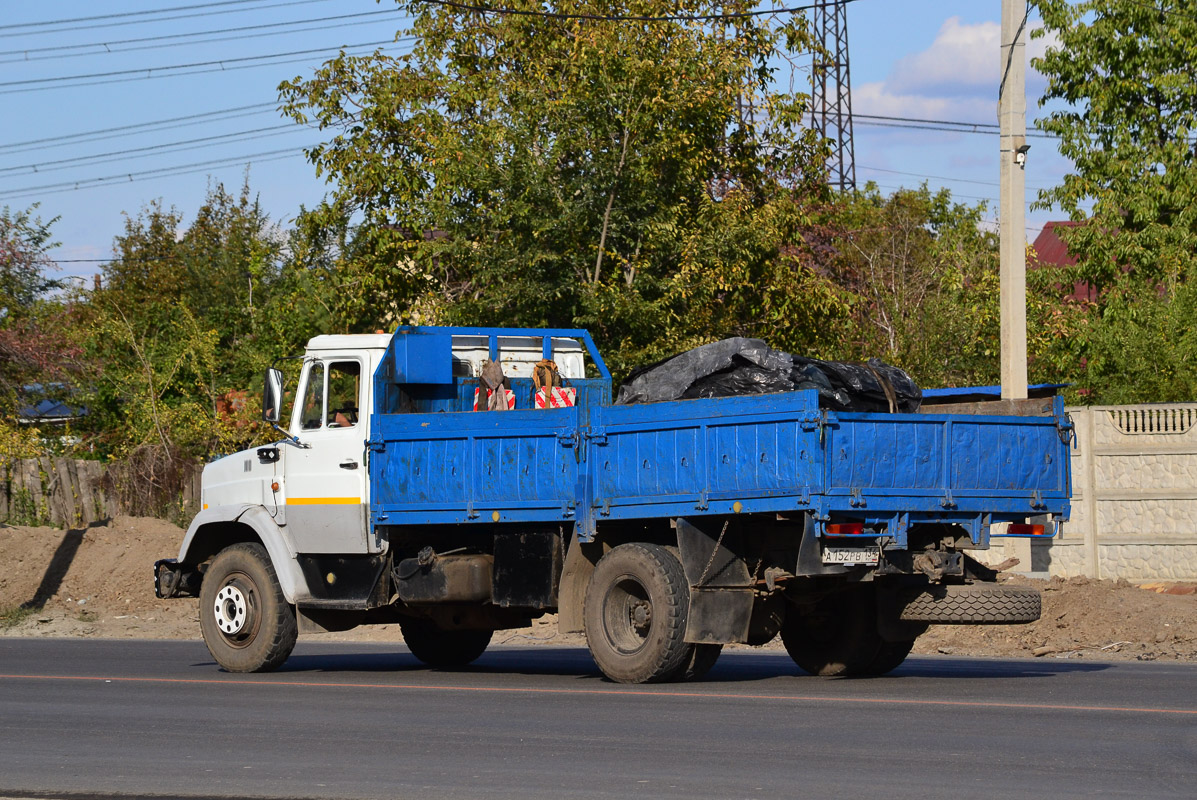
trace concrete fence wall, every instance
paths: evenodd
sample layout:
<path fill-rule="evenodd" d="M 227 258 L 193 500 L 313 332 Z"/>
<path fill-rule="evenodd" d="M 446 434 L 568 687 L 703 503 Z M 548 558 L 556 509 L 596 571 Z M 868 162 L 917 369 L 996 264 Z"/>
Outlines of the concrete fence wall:
<path fill-rule="evenodd" d="M 1077 407 L 1068 409 L 1076 426 L 1077 442 L 1072 452 L 1073 498 L 1071 521 L 1063 525 L 1062 535 L 1050 542 L 1035 542 L 1029 551 L 1032 571 L 1068 577 L 1124 578 L 1131 581 L 1170 580 L 1197 580 L 1197 404 L 1162 404 L 1154 405 Z"/>

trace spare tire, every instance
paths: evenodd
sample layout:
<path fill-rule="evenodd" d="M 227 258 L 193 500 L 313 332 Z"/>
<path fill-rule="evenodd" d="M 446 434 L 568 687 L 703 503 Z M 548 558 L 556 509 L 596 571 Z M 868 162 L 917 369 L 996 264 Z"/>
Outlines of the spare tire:
<path fill-rule="evenodd" d="M 937 624 L 1013 624 L 1034 622 L 1041 616 L 1041 596 L 1039 590 L 1022 587 L 1009 587 L 986 583 L 963 585 L 934 585 L 902 597 L 900 602 L 904 601 L 899 615 L 899 620 Z"/>

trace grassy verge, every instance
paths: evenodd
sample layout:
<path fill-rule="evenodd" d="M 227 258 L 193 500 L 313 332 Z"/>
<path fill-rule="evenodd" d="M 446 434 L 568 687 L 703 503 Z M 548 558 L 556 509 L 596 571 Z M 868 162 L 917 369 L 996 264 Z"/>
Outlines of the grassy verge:
<path fill-rule="evenodd" d="M 22 606 L 11 607 L 0 609 L 0 630 L 10 629 L 18 625 L 35 613 L 35 609 Z"/>

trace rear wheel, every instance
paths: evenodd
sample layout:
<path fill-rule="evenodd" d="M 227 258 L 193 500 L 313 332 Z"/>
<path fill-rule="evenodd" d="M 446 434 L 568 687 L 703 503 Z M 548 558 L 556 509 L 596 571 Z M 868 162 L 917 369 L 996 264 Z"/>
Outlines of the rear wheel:
<path fill-rule="evenodd" d="M 822 597 L 809 609 L 792 608 L 787 611 L 780 633 L 787 652 L 801 669 L 813 675 L 829 677 L 882 674 L 873 670 L 889 662 L 879 655 L 884 643 L 877 629 L 875 596 L 870 587 L 853 587 Z"/>
<path fill-rule="evenodd" d="M 450 631 L 444 630 L 425 620 L 410 620 L 399 622 L 404 641 L 410 651 L 418 660 L 432 667 L 443 668 L 462 667 L 471 663 L 481 656 L 491 641 L 493 631 Z"/>
<path fill-rule="evenodd" d="M 263 672 L 275 669 L 288 659 L 298 637 L 295 609 L 286 601 L 265 548 L 257 543 L 239 543 L 222 550 L 213 560 L 205 574 L 200 593 L 200 611 L 201 631 L 208 650 L 220 666 L 231 672 Z"/>
<path fill-rule="evenodd" d="M 590 651 L 597 665 L 608 678 L 621 683 L 659 682 L 697 676 L 699 667 L 709 668 L 719 654 L 708 649 L 700 650 L 684 641 L 688 610 L 689 592 L 681 563 L 669 549 L 652 544 L 632 543 L 615 547 L 598 562 L 587 589 L 584 608 L 584 627 Z"/>
<path fill-rule="evenodd" d="M 878 677 L 889 673 L 902 664 L 911 651 L 914 644 L 914 640 L 909 641 L 889 642 L 883 641 L 876 655 L 863 667 L 858 671 L 850 674 L 862 677 Z"/>
<path fill-rule="evenodd" d="M 677 671 L 669 676 L 664 680 L 681 682 L 698 680 L 705 676 L 716 663 L 721 653 L 723 644 L 693 644 L 691 654 Z"/>

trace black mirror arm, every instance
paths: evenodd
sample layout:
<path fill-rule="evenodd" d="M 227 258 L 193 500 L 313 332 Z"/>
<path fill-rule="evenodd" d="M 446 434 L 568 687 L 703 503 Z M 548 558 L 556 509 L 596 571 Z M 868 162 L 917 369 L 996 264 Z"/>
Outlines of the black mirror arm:
<path fill-rule="evenodd" d="M 303 449 L 310 449 L 311 445 L 301 441 L 297 437 L 290 434 L 277 423 L 275 422 L 271 422 L 272 428 L 282 434 L 285 440 Z"/>

